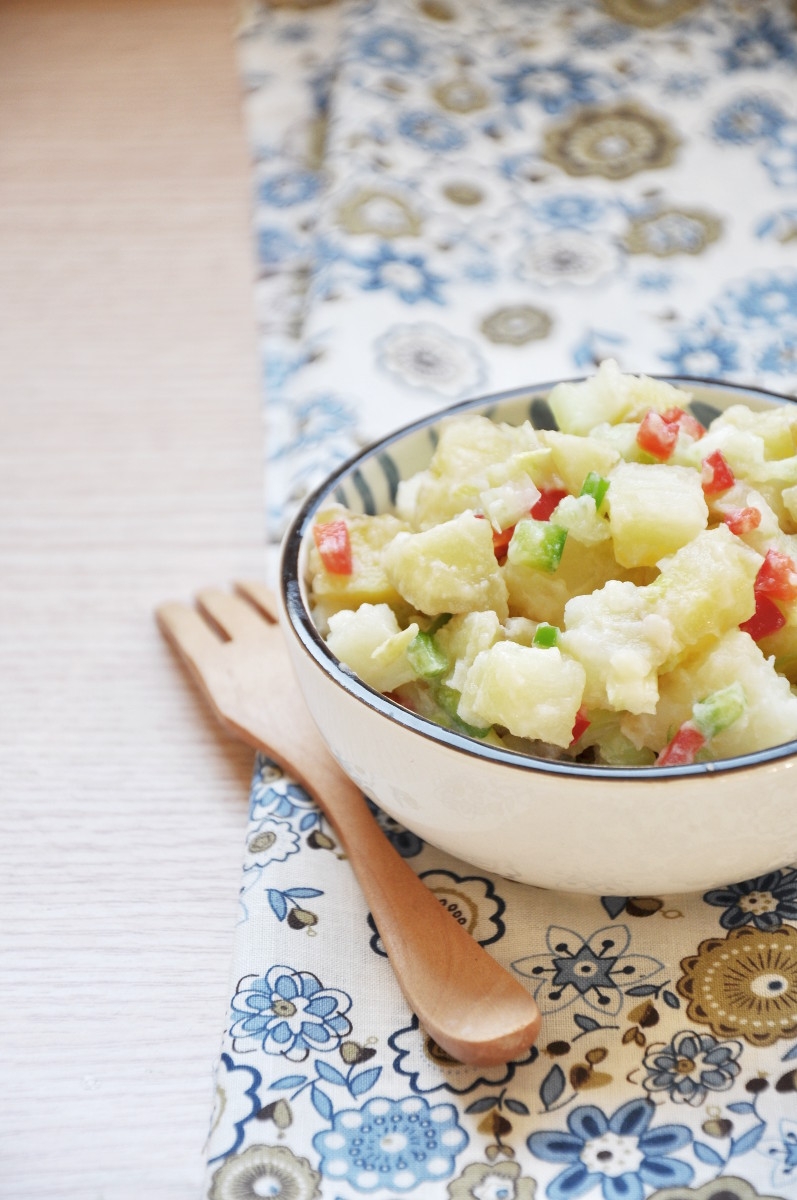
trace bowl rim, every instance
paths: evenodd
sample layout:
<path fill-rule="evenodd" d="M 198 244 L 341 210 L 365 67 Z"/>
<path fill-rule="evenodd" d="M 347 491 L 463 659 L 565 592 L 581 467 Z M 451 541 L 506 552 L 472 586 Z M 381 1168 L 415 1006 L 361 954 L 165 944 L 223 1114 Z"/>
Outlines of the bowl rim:
<path fill-rule="evenodd" d="M 399 705 L 360 680 L 358 676 L 335 657 L 314 624 L 302 593 L 300 571 L 301 550 L 318 507 L 356 467 L 408 436 L 465 413 L 520 398 L 543 398 L 559 383 L 582 383 L 593 375 L 581 375 L 482 394 L 451 404 L 406 424 L 372 442 L 343 461 L 310 492 L 292 518 L 283 538 L 280 552 L 279 583 L 283 609 L 299 645 L 332 682 L 374 712 L 424 738 L 472 758 L 489 761 L 532 774 L 556 775 L 576 779 L 664 782 L 691 776 L 716 777 L 793 757 L 797 752 L 797 739 L 752 753 L 694 764 L 664 767 L 614 767 L 547 759 L 497 747 L 439 725 Z M 678 386 L 692 385 L 771 400 L 786 405 L 797 403 L 797 398 L 755 385 L 742 384 L 709 377 L 651 373 L 648 377 Z"/>

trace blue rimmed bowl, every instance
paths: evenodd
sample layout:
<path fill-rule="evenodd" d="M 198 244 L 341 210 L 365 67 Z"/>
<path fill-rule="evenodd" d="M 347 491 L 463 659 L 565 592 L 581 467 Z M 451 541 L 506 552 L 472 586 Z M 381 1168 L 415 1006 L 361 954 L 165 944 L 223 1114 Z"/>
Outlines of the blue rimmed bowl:
<path fill-rule="evenodd" d="M 365 685 L 331 653 L 312 621 L 306 582 L 306 554 L 316 513 L 333 498 L 357 512 L 376 513 L 391 510 L 399 481 L 429 466 L 441 420 L 476 412 L 513 425 L 529 419 L 537 427 L 556 428 L 546 399 L 551 383 L 465 401 L 395 432 L 339 467 L 306 501 L 288 529 L 283 545 L 281 569 L 282 621 L 298 681 L 321 735 L 345 771 L 381 808 L 424 839 L 460 859 L 513 880 L 549 888 L 606 895 L 634 895 L 696 891 L 757 876 L 797 860 L 797 741 L 753 754 L 683 767 L 614 768 L 539 759 L 488 745 L 435 724 L 407 710 Z M 693 395 L 690 409 L 704 425 L 732 403 L 761 409 L 794 402 L 769 392 L 714 381 L 668 377 Z"/>

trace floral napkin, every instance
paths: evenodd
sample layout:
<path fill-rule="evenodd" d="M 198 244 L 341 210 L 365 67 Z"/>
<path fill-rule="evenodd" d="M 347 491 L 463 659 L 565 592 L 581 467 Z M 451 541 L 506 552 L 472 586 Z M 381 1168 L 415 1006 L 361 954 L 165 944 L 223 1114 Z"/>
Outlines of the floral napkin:
<path fill-rule="evenodd" d="M 797 36 L 794 7 L 782 0 L 350 0 L 339 5 L 256 8 L 247 13 L 238 39 L 255 186 L 254 218 L 264 370 L 268 513 L 274 547 L 294 507 L 318 479 L 359 446 L 407 421 L 476 393 L 587 373 L 609 354 L 629 371 L 704 375 L 797 392 Z M 418 1025 L 398 990 L 375 928 L 333 832 L 299 786 L 261 758 L 253 776 L 229 1012 L 217 1074 L 206 1193 L 213 1200 L 247 1198 L 547 1200 L 750 1200 L 797 1196 L 797 870 L 790 868 L 689 896 L 574 896 L 524 887 L 454 860 L 377 812 L 386 834 L 453 915 L 535 994 L 545 1019 L 537 1047 L 508 1066 L 481 1071 L 451 1061 Z"/>

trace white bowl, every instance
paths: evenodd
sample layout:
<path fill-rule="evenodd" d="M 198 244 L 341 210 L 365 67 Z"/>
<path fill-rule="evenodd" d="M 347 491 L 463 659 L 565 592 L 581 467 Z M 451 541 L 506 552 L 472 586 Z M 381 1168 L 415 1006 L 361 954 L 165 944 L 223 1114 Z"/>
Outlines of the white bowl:
<path fill-rule="evenodd" d="M 486 745 L 413 714 L 365 685 L 335 658 L 315 628 L 308 606 L 305 580 L 306 544 L 317 511 L 332 496 L 360 513 L 390 510 L 398 481 L 427 466 L 434 448 L 436 424 L 450 416 L 477 412 L 514 425 L 528 419 L 538 426 L 556 427 L 545 399 L 552 383 L 464 402 L 396 432 L 340 467 L 306 501 L 287 532 L 282 551 L 282 616 L 292 661 L 305 699 L 326 743 L 346 772 L 381 808 L 425 840 L 471 864 L 518 881 L 548 888 L 605 895 L 632 895 L 695 891 L 750 878 L 797 861 L 797 741 L 753 754 L 696 765 L 665 768 L 610 768 L 537 759 Z M 768 392 L 711 381 L 669 378 L 692 393 L 692 410 L 705 423 L 732 402 L 760 409 L 793 402 Z"/>

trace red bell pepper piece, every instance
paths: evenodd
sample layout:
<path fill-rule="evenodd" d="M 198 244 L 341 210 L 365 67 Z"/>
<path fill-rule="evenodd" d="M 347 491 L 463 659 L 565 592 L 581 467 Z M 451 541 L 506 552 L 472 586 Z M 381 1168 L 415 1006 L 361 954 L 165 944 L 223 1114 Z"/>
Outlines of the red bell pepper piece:
<path fill-rule="evenodd" d="M 724 522 L 734 534 L 740 535 L 750 532 L 758 527 L 761 521 L 761 511 L 754 507 L 749 506 L 730 510 L 723 518 Z"/>
<path fill-rule="evenodd" d="M 584 709 L 582 706 L 577 712 L 572 732 L 571 741 L 571 745 L 579 740 L 591 723 L 587 717 Z"/>
<path fill-rule="evenodd" d="M 691 414 L 679 407 L 672 407 L 661 414 L 666 424 L 676 425 L 678 429 L 690 435 L 693 439 L 698 440 L 703 437 L 706 431 L 705 427 Z"/>
<path fill-rule="evenodd" d="M 797 599 L 797 565 L 791 557 L 770 547 L 758 572 L 755 582 L 755 590 L 757 594 L 764 594 L 774 599 L 789 601 Z"/>
<path fill-rule="evenodd" d="M 721 450 L 716 450 L 707 456 L 702 462 L 701 477 L 704 494 L 708 496 L 719 494 L 730 489 L 735 481 L 735 477 Z"/>
<path fill-rule="evenodd" d="M 657 460 L 664 461 L 670 457 L 677 443 L 678 435 L 678 427 L 677 423 L 665 421 L 663 415 L 651 409 L 647 413 L 640 424 L 636 436 L 636 441 L 640 448 Z"/>
<path fill-rule="evenodd" d="M 314 526 L 313 537 L 324 567 L 330 573 L 340 575 L 350 575 L 353 570 L 351 545 L 347 523 L 343 520 L 338 519 L 327 523 Z"/>
<path fill-rule="evenodd" d="M 568 495 L 568 491 L 556 489 L 542 489 L 540 497 L 533 506 L 530 511 L 530 516 L 536 520 L 544 521 L 548 520 L 559 503 L 563 499 Z"/>
<path fill-rule="evenodd" d="M 652 409 L 648 411 L 640 424 L 636 437 L 637 444 L 650 455 L 660 461 L 666 461 L 675 449 L 680 430 L 697 440 L 705 434 L 705 429 L 697 419 L 680 407 L 672 407 L 661 413 Z"/>
<path fill-rule="evenodd" d="M 513 525 L 502 531 L 493 530 L 493 547 L 496 558 L 500 560 L 506 557 L 508 546 L 514 532 L 515 526 Z"/>
<path fill-rule="evenodd" d="M 756 643 L 763 638 L 776 632 L 785 625 L 786 619 L 783 613 L 769 596 L 762 592 L 756 592 L 756 608 L 752 617 L 740 624 L 739 628 L 750 635 Z"/>
<path fill-rule="evenodd" d="M 663 766 L 688 765 L 693 763 L 698 752 L 706 743 L 706 739 L 691 721 L 687 721 L 682 724 L 666 747 L 661 751 L 656 760 L 655 766 Z"/>

